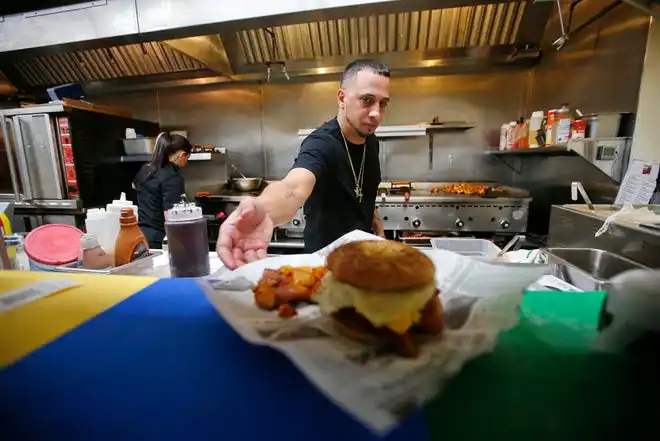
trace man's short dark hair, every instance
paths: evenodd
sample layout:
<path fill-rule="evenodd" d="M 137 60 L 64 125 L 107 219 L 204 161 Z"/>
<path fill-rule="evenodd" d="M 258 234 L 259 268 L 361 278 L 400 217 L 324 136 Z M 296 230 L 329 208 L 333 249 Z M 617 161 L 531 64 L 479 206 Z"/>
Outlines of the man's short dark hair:
<path fill-rule="evenodd" d="M 390 70 L 387 65 L 377 60 L 364 58 L 366 59 L 358 59 L 348 64 L 343 72 L 341 76 L 340 84 L 343 88 L 345 82 L 355 77 L 361 71 L 368 70 L 378 75 L 390 78 Z"/>

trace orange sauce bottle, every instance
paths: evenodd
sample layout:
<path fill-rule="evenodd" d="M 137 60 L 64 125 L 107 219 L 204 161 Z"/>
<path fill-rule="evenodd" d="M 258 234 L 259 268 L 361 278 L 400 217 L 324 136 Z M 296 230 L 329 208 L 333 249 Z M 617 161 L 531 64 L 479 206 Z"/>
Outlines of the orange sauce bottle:
<path fill-rule="evenodd" d="M 148 242 L 137 224 L 137 219 L 132 208 L 122 208 L 120 216 L 120 230 L 116 240 L 114 257 L 115 261 L 115 266 L 119 266 L 124 265 L 149 255 L 149 251 Z"/>

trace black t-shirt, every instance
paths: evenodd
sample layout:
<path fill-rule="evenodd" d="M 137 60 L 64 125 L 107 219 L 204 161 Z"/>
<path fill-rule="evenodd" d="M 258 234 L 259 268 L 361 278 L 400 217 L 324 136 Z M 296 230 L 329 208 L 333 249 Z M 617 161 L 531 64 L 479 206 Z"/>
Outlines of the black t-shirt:
<path fill-rule="evenodd" d="M 355 229 L 371 232 L 376 195 L 381 176 L 379 158 L 379 143 L 376 136 L 367 136 L 362 193 L 362 202 L 358 202 L 355 193 L 355 181 L 337 119 L 333 118 L 314 131 L 303 141 L 299 153 L 294 162 L 293 168 L 303 168 L 312 172 L 316 178 L 316 184 L 310 196 L 304 204 L 306 226 L 304 231 L 305 251 L 309 253 L 317 251 L 343 235 Z M 346 141 L 356 175 L 359 174 L 363 151 L 362 145 L 356 145 Z"/>
<path fill-rule="evenodd" d="M 133 184 L 137 191 L 138 215 L 138 223 L 148 241 L 155 243 L 161 242 L 165 236 L 164 217 L 165 212 L 181 201 L 181 195 L 185 193 L 184 181 L 176 165 L 169 163 L 147 177 L 145 164 L 134 180 Z"/>

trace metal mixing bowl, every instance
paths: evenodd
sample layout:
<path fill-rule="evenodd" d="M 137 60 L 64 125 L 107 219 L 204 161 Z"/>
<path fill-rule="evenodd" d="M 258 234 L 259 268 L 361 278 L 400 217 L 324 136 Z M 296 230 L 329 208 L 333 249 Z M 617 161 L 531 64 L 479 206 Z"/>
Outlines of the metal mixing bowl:
<path fill-rule="evenodd" d="M 258 190 L 261 186 L 262 182 L 262 178 L 233 178 L 232 183 L 233 187 L 239 191 L 247 192 L 250 191 L 254 191 Z"/>

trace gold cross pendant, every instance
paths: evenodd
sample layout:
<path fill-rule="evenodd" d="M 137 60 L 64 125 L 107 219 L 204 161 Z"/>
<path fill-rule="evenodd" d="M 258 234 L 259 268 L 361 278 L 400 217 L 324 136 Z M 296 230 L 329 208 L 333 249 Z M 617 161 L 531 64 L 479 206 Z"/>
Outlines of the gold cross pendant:
<path fill-rule="evenodd" d="M 359 187 L 355 187 L 354 191 L 355 193 L 356 200 L 360 203 L 362 202 L 362 192 L 360 188 Z"/>

